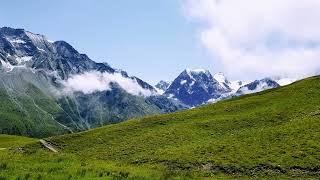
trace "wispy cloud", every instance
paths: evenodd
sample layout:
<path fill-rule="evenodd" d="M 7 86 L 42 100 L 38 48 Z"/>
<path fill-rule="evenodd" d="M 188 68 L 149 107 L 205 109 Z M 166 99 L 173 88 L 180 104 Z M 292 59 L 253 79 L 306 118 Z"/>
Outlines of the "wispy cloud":
<path fill-rule="evenodd" d="M 250 0 L 183 0 L 183 6 L 188 18 L 201 24 L 201 30 L 200 37 L 201 41 L 213 56 L 215 60 L 222 64 L 226 72 L 235 76 L 266 76 L 279 75 L 295 77 L 302 77 L 311 75 L 320 70 L 320 25 L 318 21 L 320 17 L 320 0 L 309 0 L 305 1 L 299 0 L 260 0 L 256 1 Z"/>
<path fill-rule="evenodd" d="M 92 72 L 86 72 L 82 74 L 78 74 L 74 75 L 67 80 L 65 81 L 61 81 L 61 82 L 64 87 L 64 92 L 68 93 L 77 92 L 82 92 L 85 94 L 90 94 L 99 91 L 104 91 L 111 90 L 110 83 L 116 83 L 123 89 L 129 93 L 133 95 L 140 96 L 149 96 L 153 94 L 151 91 L 143 88 L 136 82 L 136 80 L 124 77 L 119 73 L 109 74 L 111 73 L 103 73 L 95 71 L 90 71 Z"/>

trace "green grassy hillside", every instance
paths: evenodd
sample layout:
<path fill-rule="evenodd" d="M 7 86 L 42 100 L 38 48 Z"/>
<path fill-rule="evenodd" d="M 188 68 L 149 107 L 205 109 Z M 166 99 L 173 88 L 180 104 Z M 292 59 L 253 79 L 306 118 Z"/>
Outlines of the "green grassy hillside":
<path fill-rule="evenodd" d="M 320 178 L 320 77 L 314 77 L 294 83 L 291 85 L 251 95 L 240 97 L 203 107 L 171 114 L 141 118 L 80 133 L 54 137 L 46 139 L 60 152 L 54 154 L 37 143 L 30 143 L 18 151 L 14 147 L 10 150 L 0 151 L 0 160 L 4 165 L 0 165 L 0 178 L 33 178 L 44 179 L 53 178 L 86 179 L 123 177 L 128 178 L 200 178 L 204 177 L 213 178 L 247 178 L 251 177 L 260 178 Z"/>
<path fill-rule="evenodd" d="M 2 134 L 1 136 L 0 134 L 0 149 L 4 149 L 3 150 L 8 148 L 19 147 L 27 144 L 32 143 L 37 141 L 37 139 L 30 138 L 18 136 L 6 135 Z"/>
<path fill-rule="evenodd" d="M 0 134 L 7 134 L 18 135 L 41 138 L 64 134 L 71 132 L 79 132 L 109 124 L 118 123 L 126 120 L 153 114 L 158 114 L 185 109 L 183 105 L 171 101 L 166 98 L 158 96 L 150 97 L 135 96 L 122 89 L 117 85 L 113 85 L 111 91 L 96 92 L 91 94 L 84 94 L 80 92 L 68 93 L 58 93 L 63 92 L 54 81 L 54 78 L 42 71 L 33 71 L 29 69 L 21 68 L 15 68 L 13 71 L 4 73 L 0 71 Z"/>
<path fill-rule="evenodd" d="M 0 88 L 0 134 L 11 134 L 28 136 L 37 137 L 46 137 L 66 133 L 70 131 L 64 126 L 57 121 L 62 118 L 66 118 L 67 116 L 53 98 L 46 95 L 38 88 L 31 84 L 29 84 L 24 87 L 23 93 L 18 91 L 14 89 L 6 88 Z"/>

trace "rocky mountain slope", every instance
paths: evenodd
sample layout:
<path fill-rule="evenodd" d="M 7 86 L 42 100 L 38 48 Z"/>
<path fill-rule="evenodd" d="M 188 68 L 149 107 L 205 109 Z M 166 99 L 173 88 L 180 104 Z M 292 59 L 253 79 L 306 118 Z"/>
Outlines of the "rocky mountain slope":
<path fill-rule="evenodd" d="M 157 87 L 157 91 L 162 94 L 168 89 L 172 82 L 168 81 L 161 80 L 161 81 L 156 84 L 155 87 L 156 89 Z"/>
<path fill-rule="evenodd" d="M 192 70 L 186 69 L 174 80 L 164 94 L 169 97 L 181 101 L 181 102 L 190 106 L 197 106 L 201 105 L 206 102 L 210 99 L 219 97 L 223 94 L 232 91 L 229 87 L 222 85 L 211 75 L 209 71 L 201 69 Z"/>

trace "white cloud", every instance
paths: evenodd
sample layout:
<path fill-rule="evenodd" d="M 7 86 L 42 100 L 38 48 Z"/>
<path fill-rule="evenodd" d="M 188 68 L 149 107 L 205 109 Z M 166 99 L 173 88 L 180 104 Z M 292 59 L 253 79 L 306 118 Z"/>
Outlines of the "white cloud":
<path fill-rule="evenodd" d="M 320 0 L 208 0 L 184 0 L 183 3 L 187 17 L 202 24 L 200 36 L 201 41 L 218 62 L 223 65 L 225 71 L 229 74 L 244 76 L 257 75 L 263 76 L 270 75 L 282 75 L 294 77 L 302 77 L 311 75 L 320 70 L 320 35 L 320 23 L 318 23 L 320 16 Z"/>
<path fill-rule="evenodd" d="M 116 73 L 112 74 L 108 73 L 103 73 L 95 71 L 90 71 L 92 72 L 86 72 L 82 74 L 78 74 L 74 75 L 67 80 L 60 83 L 62 83 L 64 87 L 64 91 L 68 93 L 73 92 L 82 92 L 86 94 L 90 94 L 98 91 L 102 91 L 111 90 L 110 83 L 114 82 L 116 83 L 123 89 L 129 93 L 133 95 L 140 96 L 149 96 L 153 94 L 151 91 L 143 88 L 137 83 L 137 81 L 132 79 L 123 77 L 120 73 Z"/>

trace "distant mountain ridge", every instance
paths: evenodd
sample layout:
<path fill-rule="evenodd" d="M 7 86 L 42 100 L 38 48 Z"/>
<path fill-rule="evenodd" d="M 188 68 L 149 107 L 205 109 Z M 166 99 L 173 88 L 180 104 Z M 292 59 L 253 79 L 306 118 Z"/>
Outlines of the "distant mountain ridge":
<path fill-rule="evenodd" d="M 212 75 L 208 70 L 202 69 L 186 69 L 171 83 L 169 84 L 164 81 L 161 81 L 155 86 L 165 92 L 163 94 L 170 98 L 177 100 L 192 107 L 197 106 L 203 105 L 234 97 L 257 92 L 289 84 L 295 81 L 294 79 L 282 78 L 265 78 L 260 80 L 256 80 L 251 82 L 243 81 L 229 81 L 226 77 L 222 72 Z"/>
<path fill-rule="evenodd" d="M 270 78 L 263 78 L 265 79 L 257 80 L 256 80 L 246 85 L 240 87 L 236 93 L 237 94 L 241 95 L 245 94 L 249 94 L 262 91 L 268 89 L 279 87 L 280 85 L 276 82 Z"/>

